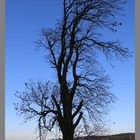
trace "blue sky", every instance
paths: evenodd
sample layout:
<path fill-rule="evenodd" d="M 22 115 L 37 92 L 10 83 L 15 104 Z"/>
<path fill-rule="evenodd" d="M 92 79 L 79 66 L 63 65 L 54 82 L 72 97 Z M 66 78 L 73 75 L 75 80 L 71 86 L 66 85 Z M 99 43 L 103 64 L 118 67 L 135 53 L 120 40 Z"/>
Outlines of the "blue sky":
<path fill-rule="evenodd" d="M 5 121 L 6 125 L 6 138 L 9 140 L 30 140 L 34 138 L 34 132 L 35 124 L 33 123 L 23 124 L 23 119 L 17 116 L 13 104 L 16 100 L 13 94 L 17 91 L 24 91 L 24 84 L 28 79 L 39 80 L 55 79 L 55 76 L 53 72 L 51 72 L 50 66 L 45 62 L 44 58 L 44 54 L 42 50 L 36 51 L 35 48 L 35 43 L 40 37 L 40 31 L 42 27 L 53 27 L 61 15 L 61 5 L 62 5 L 60 0 L 21 0 L 6 0 L 5 31 L 5 73 L 6 79 L 5 83 L 6 113 L 5 115 L 6 117 Z M 114 62 L 115 68 L 110 67 L 110 66 L 107 62 L 103 61 L 103 64 L 105 68 L 110 75 L 113 82 L 112 92 L 117 96 L 118 100 L 112 107 L 110 113 L 107 118 L 111 120 L 109 126 L 111 129 L 111 133 L 134 132 L 135 124 L 135 100 L 134 102 L 135 94 L 135 66 L 134 64 L 135 60 L 134 54 L 131 59 L 123 64 L 121 62 L 117 61 Z M 134 1 L 132 0 L 127 3 L 125 10 L 126 17 L 120 19 L 123 23 L 123 24 L 116 34 L 109 34 L 110 38 L 114 37 L 121 39 L 122 45 L 127 47 L 134 52 L 134 46 L 135 48 L 134 39 Z M 112 123 L 115 122 L 115 124 Z"/>

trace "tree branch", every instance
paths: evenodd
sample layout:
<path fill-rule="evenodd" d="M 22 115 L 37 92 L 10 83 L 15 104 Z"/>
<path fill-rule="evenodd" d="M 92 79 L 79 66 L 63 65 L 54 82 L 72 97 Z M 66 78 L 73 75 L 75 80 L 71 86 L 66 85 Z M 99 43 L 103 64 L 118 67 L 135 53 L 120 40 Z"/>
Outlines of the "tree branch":
<path fill-rule="evenodd" d="M 84 112 L 80 112 L 78 119 L 76 121 L 73 126 L 74 128 L 75 129 L 79 123 L 82 117 L 83 113 Z"/>
<path fill-rule="evenodd" d="M 83 100 L 81 100 L 81 101 L 76 109 L 77 110 L 73 113 L 72 118 L 73 118 L 78 114 L 81 109 L 83 105 Z"/>

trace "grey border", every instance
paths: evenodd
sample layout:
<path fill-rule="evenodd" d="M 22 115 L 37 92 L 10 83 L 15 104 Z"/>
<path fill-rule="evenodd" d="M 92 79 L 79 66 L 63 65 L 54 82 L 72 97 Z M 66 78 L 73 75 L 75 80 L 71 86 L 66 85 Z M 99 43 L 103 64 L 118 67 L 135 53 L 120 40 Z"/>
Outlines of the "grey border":
<path fill-rule="evenodd" d="M 5 11 L 4 5 L 5 7 L 4 2 L 4 0 L 0 0 L 0 140 L 4 140 L 5 138 L 5 110 L 4 112 L 5 101 L 4 92 L 5 94 L 4 89 L 4 84 L 5 82 L 4 83 L 5 78 L 4 77 L 4 23 L 5 25 L 4 20 L 4 9 Z"/>
<path fill-rule="evenodd" d="M 136 50 L 135 48 L 136 52 L 135 50 L 136 54 L 136 68 L 135 66 L 136 70 L 136 81 L 135 79 L 136 83 L 135 84 L 136 88 L 135 101 L 136 101 L 135 106 L 136 104 L 135 109 L 135 113 L 136 117 L 135 122 L 136 130 L 135 128 L 136 136 L 136 140 L 139 140 L 140 136 L 140 92 L 139 94 L 140 88 L 140 72 L 139 74 L 140 70 L 140 46 L 139 47 L 140 43 L 140 14 L 139 16 L 140 12 L 140 0 L 136 0 L 135 3 L 135 19 L 136 17 L 135 22 L 135 29 L 136 35 L 135 33 L 136 41 L 136 48 L 135 46 Z"/>

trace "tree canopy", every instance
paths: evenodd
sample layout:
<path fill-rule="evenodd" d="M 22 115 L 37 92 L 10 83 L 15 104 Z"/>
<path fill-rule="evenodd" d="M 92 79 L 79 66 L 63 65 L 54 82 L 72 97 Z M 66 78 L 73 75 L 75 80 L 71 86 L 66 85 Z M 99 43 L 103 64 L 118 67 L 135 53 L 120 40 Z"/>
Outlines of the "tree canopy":
<path fill-rule="evenodd" d="M 63 0 L 63 15 L 54 28 L 43 28 L 42 33 L 42 38 L 37 42 L 37 46 L 43 48 L 51 67 L 56 73 L 57 81 L 43 83 L 42 81 L 36 83 L 31 81 L 25 84 L 26 88 L 25 92 L 17 92 L 16 96 L 20 99 L 18 104 L 15 105 L 18 112 L 25 117 L 25 120 L 29 120 L 35 117 L 38 117 L 38 123 L 40 138 L 42 138 L 42 134 L 48 130 L 51 131 L 55 124 L 58 126 L 62 134 L 64 140 L 73 140 L 75 134 L 79 125 L 87 131 L 87 126 L 93 128 L 102 121 L 103 115 L 107 113 L 109 105 L 115 100 L 114 95 L 110 91 L 111 80 L 101 66 L 97 58 L 100 53 L 105 55 L 107 61 L 111 61 L 115 57 L 121 60 L 128 58 L 130 54 L 128 49 L 121 46 L 119 40 L 111 41 L 107 41 L 103 39 L 101 29 L 106 29 L 115 33 L 117 29 L 122 23 L 118 21 L 117 17 L 124 14 L 123 13 L 124 4 L 127 2 L 123 0 L 75 0 Z M 89 121 L 94 124 L 90 126 Z"/>

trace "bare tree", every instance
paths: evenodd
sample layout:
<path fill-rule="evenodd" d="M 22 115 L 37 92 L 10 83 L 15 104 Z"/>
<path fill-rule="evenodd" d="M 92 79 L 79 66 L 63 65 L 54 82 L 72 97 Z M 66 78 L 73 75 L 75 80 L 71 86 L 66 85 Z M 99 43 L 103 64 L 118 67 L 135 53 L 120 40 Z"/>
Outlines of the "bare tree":
<path fill-rule="evenodd" d="M 31 82 L 27 83 L 26 86 L 27 90 L 21 94 L 16 94 L 20 100 L 20 104 L 16 104 L 16 108 L 21 114 L 25 115 L 26 121 L 36 116 L 39 117 L 38 121 L 38 125 L 40 129 L 40 135 L 47 130 L 51 130 L 57 122 L 59 128 L 62 132 L 63 140 L 74 140 L 74 134 L 78 125 L 84 126 L 90 122 L 91 123 L 96 124 L 96 122 L 101 122 L 104 114 L 108 112 L 109 106 L 113 101 L 114 97 L 110 92 L 110 88 L 111 82 L 109 76 L 105 72 L 101 66 L 98 60 L 98 54 L 104 54 L 106 58 L 109 62 L 116 57 L 121 60 L 123 60 L 128 57 L 130 54 L 127 48 L 123 48 L 118 40 L 114 41 L 107 41 L 103 39 L 102 34 L 102 29 L 106 29 L 116 33 L 117 27 L 123 24 L 117 21 L 117 16 L 123 15 L 123 7 L 126 1 L 122 0 L 63 0 L 63 17 L 59 21 L 54 29 L 51 28 L 43 29 L 42 34 L 42 38 L 37 42 L 37 46 L 45 49 L 46 56 L 50 63 L 51 67 L 55 70 L 57 78 L 56 84 L 49 86 L 49 84 L 43 84 L 40 82 L 36 84 Z"/>

